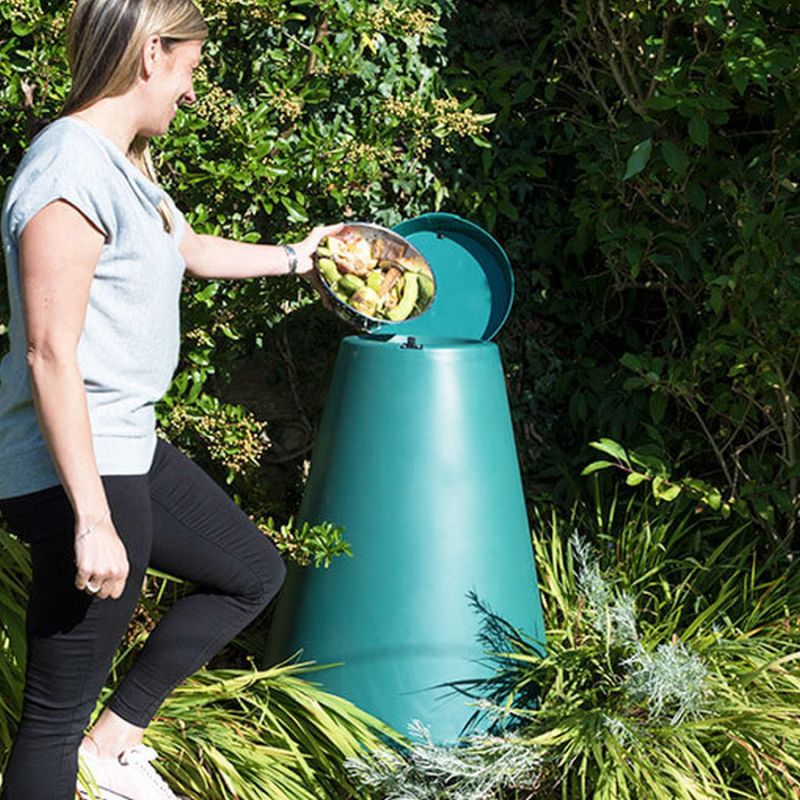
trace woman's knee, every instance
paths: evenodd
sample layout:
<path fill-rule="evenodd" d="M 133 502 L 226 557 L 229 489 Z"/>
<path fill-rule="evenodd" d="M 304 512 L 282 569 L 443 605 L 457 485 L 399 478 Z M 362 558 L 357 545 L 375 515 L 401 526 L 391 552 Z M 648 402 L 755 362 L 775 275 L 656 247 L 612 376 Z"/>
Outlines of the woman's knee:
<path fill-rule="evenodd" d="M 246 589 L 243 593 L 249 603 L 260 608 L 266 607 L 279 591 L 286 577 L 286 566 L 278 550 L 269 538 L 265 536 L 258 557 L 248 564 L 249 578 Z"/>

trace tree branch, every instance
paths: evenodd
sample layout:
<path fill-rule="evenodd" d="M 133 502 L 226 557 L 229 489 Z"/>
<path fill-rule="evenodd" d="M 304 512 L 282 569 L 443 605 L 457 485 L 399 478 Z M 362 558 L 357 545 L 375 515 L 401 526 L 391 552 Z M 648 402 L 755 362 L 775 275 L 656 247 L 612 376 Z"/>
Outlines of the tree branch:
<path fill-rule="evenodd" d="M 312 42 L 312 47 L 320 44 L 329 33 L 329 29 L 327 16 L 323 12 L 317 24 Z M 309 52 L 304 73 L 305 77 L 309 77 L 315 73 L 316 69 L 317 56 L 313 49 L 309 49 Z"/>

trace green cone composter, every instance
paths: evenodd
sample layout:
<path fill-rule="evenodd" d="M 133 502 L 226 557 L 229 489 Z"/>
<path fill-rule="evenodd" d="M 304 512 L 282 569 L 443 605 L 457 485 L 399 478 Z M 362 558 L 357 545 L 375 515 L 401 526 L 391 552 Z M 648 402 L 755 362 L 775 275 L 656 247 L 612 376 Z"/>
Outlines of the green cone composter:
<path fill-rule="evenodd" d="M 299 519 L 341 525 L 354 557 L 338 556 L 329 569 L 292 570 L 276 607 L 268 648 L 269 658 L 282 658 L 302 649 L 301 659 L 342 665 L 314 672 L 313 679 L 407 734 L 409 722 L 421 720 L 437 744 L 449 743 L 492 722 L 488 717 L 476 718 L 475 692 L 463 688 L 492 674 L 486 646 L 478 637 L 485 618 L 470 600 L 471 594 L 494 614 L 516 626 L 543 649 L 545 636 L 528 524 L 502 366 L 497 346 L 490 341 L 508 316 L 513 296 L 513 277 L 507 255 L 487 232 L 458 216 L 436 213 L 413 218 L 394 228 L 426 257 L 436 277 L 437 291 L 433 305 L 416 319 L 381 326 L 367 335 L 346 337 L 342 342 L 312 458 L 312 467 Z"/>

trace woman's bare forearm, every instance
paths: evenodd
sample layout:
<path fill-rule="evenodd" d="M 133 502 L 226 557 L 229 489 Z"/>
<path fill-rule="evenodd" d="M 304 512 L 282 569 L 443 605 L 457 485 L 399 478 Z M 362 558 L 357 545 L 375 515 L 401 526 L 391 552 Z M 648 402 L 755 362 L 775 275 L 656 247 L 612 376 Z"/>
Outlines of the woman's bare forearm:
<path fill-rule="evenodd" d="M 235 241 L 216 236 L 196 234 L 193 240 L 193 247 L 183 254 L 187 261 L 187 272 L 194 277 L 210 279 L 237 279 L 284 275 L 289 272 L 289 262 L 287 252 L 282 246 L 247 243 Z"/>
<path fill-rule="evenodd" d="M 180 247 L 189 274 L 195 277 L 211 279 L 241 279 L 285 275 L 294 270 L 298 276 L 308 278 L 314 267 L 312 257 L 322 237 L 336 234 L 345 226 L 341 223 L 332 225 L 317 226 L 302 240 L 293 244 L 291 253 L 283 246 L 240 242 L 213 235 L 197 234 L 187 226 Z"/>
<path fill-rule="evenodd" d="M 74 357 L 53 354 L 49 355 L 42 354 L 29 357 L 29 372 L 33 398 L 40 426 L 54 464 L 74 511 L 77 523 L 87 525 L 97 522 L 108 510 L 105 493 L 96 464 L 84 384 Z"/>

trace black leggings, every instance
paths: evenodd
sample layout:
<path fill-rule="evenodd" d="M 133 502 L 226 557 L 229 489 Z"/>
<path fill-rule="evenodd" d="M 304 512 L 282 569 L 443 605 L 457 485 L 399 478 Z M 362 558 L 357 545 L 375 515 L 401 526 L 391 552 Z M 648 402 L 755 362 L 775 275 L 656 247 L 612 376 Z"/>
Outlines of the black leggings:
<path fill-rule="evenodd" d="M 117 531 L 126 547 L 130 569 L 123 594 L 117 599 L 99 599 L 75 588 L 74 515 L 62 486 L 0 501 L 0 507 L 10 530 L 31 545 L 32 575 L 26 625 L 28 646 L 22 716 L 3 779 L 1 800 L 74 800 L 78 748 L 140 594 L 146 568 L 150 566 L 198 584 L 198 588 L 175 603 L 158 623 L 108 704 L 122 719 L 145 728 L 167 695 L 255 618 L 278 592 L 285 575 L 285 566 L 274 544 L 204 472 L 173 446 L 159 439 L 151 469 L 146 475 L 102 476 L 102 480 Z"/>

